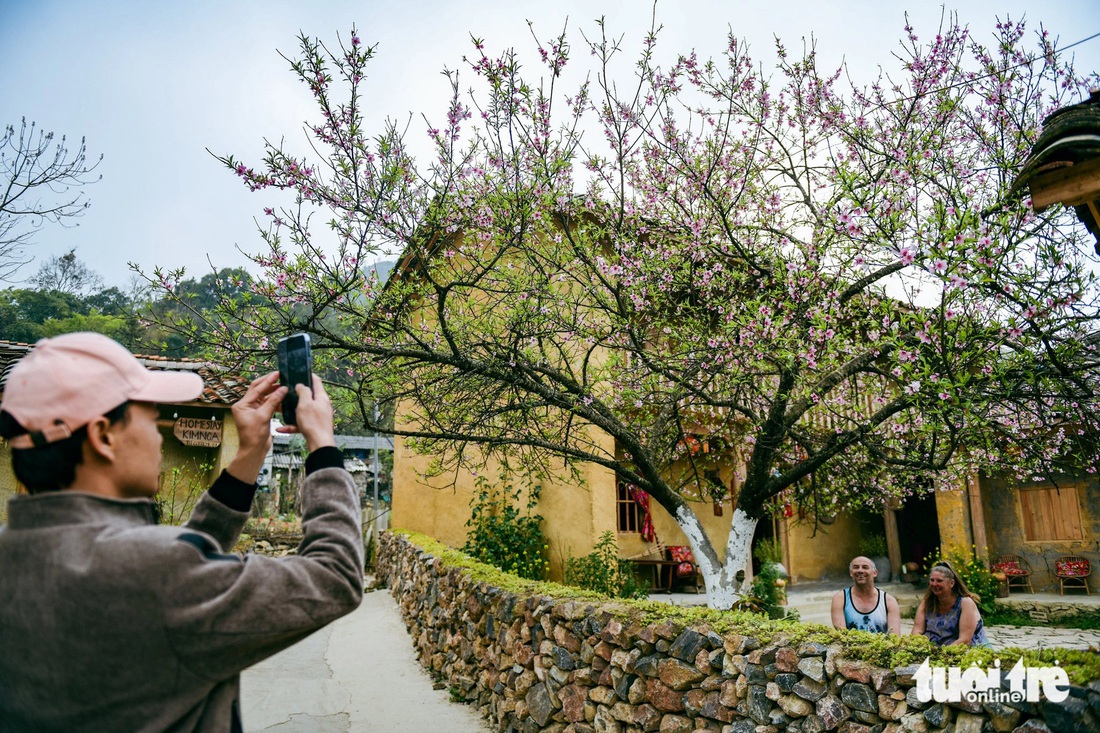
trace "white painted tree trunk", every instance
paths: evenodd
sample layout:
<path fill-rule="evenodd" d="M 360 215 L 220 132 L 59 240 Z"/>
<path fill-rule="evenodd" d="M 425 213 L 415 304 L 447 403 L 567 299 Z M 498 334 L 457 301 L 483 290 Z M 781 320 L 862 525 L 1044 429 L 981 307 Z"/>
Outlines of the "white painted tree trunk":
<path fill-rule="evenodd" d="M 697 565 L 705 580 L 709 607 L 721 610 L 729 609 L 736 601 L 739 595 L 736 576 L 739 571 L 745 568 L 749 559 L 751 542 L 758 520 L 751 518 L 739 508 L 734 511 L 729 538 L 726 549 L 725 562 L 720 564 L 712 542 L 705 532 L 697 516 L 687 505 L 683 505 L 676 515 L 677 522 L 687 537 L 692 549 Z"/>

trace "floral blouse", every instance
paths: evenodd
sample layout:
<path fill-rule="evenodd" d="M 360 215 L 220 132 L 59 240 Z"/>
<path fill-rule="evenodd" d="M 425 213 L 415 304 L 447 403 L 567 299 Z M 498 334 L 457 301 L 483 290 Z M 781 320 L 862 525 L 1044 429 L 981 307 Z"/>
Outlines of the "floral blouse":
<path fill-rule="evenodd" d="M 937 645 L 942 646 L 949 645 L 958 640 L 961 615 L 961 605 L 962 597 L 958 596 L 952 608 L 948 612 L 941 614 L 936 611 L 926 610 L 924 635 Z M 974 646 L 987 646 L 983 622 L 980 615 L 970 644 Z M 931 606 L 938 609 L 938 605 L 933 598 Z"/>

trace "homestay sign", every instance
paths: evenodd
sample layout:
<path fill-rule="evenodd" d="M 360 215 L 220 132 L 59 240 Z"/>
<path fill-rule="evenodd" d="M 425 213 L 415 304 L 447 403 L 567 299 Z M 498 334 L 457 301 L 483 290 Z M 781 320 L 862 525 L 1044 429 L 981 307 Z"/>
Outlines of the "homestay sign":
<path fill-rule="evenodd" d="M 199 447 L 217 447 L 221 444 L 222 434 L 222 422 L 217 420 L 209 420 L 193 418 L 179 418 L 174 422 L 173 433 L 184 445 Z"/>

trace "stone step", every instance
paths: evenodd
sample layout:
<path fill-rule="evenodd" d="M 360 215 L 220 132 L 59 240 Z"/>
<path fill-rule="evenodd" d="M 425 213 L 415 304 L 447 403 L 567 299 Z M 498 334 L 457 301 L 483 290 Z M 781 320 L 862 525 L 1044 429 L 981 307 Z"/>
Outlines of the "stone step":
<path fill-rule="evenodd" d="M 788 595 L 792 598 L 798 598 L 800 603 L 809 604 L 807 603 L 821 602 L 830 603 L 834 595 L 839 588 L 831 588 L 820 590 L 803 590 L 799 584 L 788 585 Z M 925 591 L 915 588 L 912 584 L 907 583 L 889 583 L 885 584 L 878 584 L 876 587 L 895 597 L 900 602 L 907 598 L 919 599 Z"/>
<path fill-rule="evenodd" d="M 820 623 L 826 625 L 831 625 L 831 603 L 836 590 L 804 592 L 798 592 L 798 585 L 789 586 L 788 608 L 798 611 L 800 619 L 805 622 Z M 911 615 L 915 610 L 923 593 L 910 584 L 903 583 L 891 584 L 879 584 L 877 587 L 894 596 L 898 603 L 902 616 Z"/>
<path fill-rule="evenodd" d="M 793 608 L 797 608 L 803 615 L 812 614 L 822 614 L 829 615 L 831 612 L 831 601 L 816 601 L 809 603 L 802 602 L 798 599 L 788 598 L 788 605 Z M 907 609 L 914 610 L 919 603 L 919 598 L 912 598 L 905 597 L 896 599 L 903 615 Z"/>

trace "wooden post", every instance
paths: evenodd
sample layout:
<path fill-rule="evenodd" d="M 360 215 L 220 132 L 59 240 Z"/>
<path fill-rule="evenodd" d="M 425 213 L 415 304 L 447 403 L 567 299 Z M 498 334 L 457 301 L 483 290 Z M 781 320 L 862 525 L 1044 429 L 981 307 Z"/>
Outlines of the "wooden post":
<path fill-rule="evenodd" d="M 789 584 L 793 584 L 795 575 L 791 562 L 788 517 L 784 516 L 778 522 L 779 534 L 778 536 L 781 543 L 781 548 L 784 566 L 787 571 L 787 580 Z"/>
<path fill-rule="evenodd" d="M 973 541 L 977 558 L 988 565 L 989 557 L 987 542 L 986 527 L 981 494 L 980 481 L 977 475 L 968 475 L 967 480 L 967 490 L 969 501 Z"/>
<path fill-rule="evenodd" d="M 899 535 L 897 523 L 896 512 L 894 509 L 887 507 L 883 514 L 888 555 L 892 574 L 895 579 L 901 579 L 902 566 Z"/>

